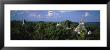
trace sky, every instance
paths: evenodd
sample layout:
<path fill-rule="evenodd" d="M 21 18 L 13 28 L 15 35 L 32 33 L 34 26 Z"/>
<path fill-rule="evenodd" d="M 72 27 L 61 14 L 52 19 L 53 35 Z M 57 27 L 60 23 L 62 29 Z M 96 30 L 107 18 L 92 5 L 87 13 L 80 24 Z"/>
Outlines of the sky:
<path fill-rule="evenodd" d="M 81 18 L 84 18 L 85 22 L 100 22 L 100 10 L 12 10 L 10 11 L 11 15 L 10 13 L 11 19 L 12 22 L 13 20 L 22 21 L 24 19 L 27 21 L 35 21 L 33 22 L 39 21 L 52 22 L 61 22 L 67 20 L 69 20 L 73 22 L 79 22 Z"/>

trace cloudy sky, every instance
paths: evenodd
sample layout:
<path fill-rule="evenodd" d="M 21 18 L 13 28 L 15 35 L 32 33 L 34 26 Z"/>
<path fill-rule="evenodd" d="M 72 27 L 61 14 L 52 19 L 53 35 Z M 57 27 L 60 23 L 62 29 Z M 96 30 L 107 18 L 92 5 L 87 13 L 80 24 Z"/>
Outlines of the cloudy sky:
<path fill-rule="evenodd" d="M 11 10 L 10 13 L 11 13 L 10 17 L 11 15 L 11 20 L 15 20 L 22 21 L 24 19 L 28 21 L 43 21 L 50 22 L 48 21 L 55 22 L 61 22 L 65 20 L 69 20 L 73 22 L 79 22 L 81 18 L 84 18 L 86 22 L 99 22 L 100 20 L 100 11 L 98 10 Z"/>

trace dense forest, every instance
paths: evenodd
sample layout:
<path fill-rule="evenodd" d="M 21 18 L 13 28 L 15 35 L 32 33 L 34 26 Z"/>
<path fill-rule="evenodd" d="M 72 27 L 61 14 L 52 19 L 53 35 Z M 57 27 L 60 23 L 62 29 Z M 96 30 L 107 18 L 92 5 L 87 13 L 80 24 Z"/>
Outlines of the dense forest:
<path fill-rule="evenodd" d="M 74 30 L 78 25 L 80 23 L 74 22 L 72 22 L 68 20 L 66 20 L 62 22 L 43 22 L 45 21 L 31 22 L 25 21 L 23 25 L 22 21 L 11 21 L 11 40 L 100 40 L 100 23 L 98 22 L 91 22 L 85 23 L 85 26 L 88 32 L 90 29 L 92 33 L 90 34 L 85 33 L 83 36 L 85 38 L 81 39 L 83 38 L 76 32 Z M 69 29 L 66 28 L 71 28 Z"/>

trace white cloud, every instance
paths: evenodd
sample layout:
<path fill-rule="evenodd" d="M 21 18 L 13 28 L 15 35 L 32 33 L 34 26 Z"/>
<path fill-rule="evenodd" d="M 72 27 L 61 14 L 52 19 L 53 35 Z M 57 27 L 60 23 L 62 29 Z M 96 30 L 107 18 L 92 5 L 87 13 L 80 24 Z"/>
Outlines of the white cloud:
<path fill-rule="evenodd" d="M 30 13 L 29 16 L 32 17 L 41 17 L 41 15 L 32 13 Z"/>
<path fill-rule="evenodd" d="M 64 10 L 58 12 L 64 13 L 67 11 L 62 11 Z"/>
<path fill-rule="evenodd" d="M 32 13 L 30 13 L 29 16 L 34 17 L 36 17 L 36 15 Z"/>
<path fill-rule="evenodd" d="M 20 14 L 24 14 L 26 12 L 21 11 Z"/>
<path fill-rule="evenodd" d="M 53 16 L 53 11 L 48 11 L 48 16 Z"/>
<path fill-rule="evenodd" d="M 87 11 L 85 14 L 85 17 L 89 16 L 89 13 Z"/>
<path fill-rule="evenodd" d="M 59 12 L 63 13 L 70 12 L 74 12 L 70 10 L 61 10 Z"/>

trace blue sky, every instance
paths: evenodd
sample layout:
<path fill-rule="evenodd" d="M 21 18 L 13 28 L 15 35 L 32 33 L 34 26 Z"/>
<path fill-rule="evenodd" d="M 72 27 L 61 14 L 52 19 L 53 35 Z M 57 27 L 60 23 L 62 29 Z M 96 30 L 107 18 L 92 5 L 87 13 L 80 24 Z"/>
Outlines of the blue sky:
<path fill-rule="evenodd" d="M 28 21 L 42 21 L 51 22 L 49 21 L 54 22 L 61 22 L 65 20 L 69 20 L 73 22 L 79 22 L 82 17 L 83 17 L 86 22 L 100 22 L 100 10 L 11 10 L 11 13 L 10 17 L 11 15 L 11 20 L 15 20 L 22 21 L 24 19 Z"/>

